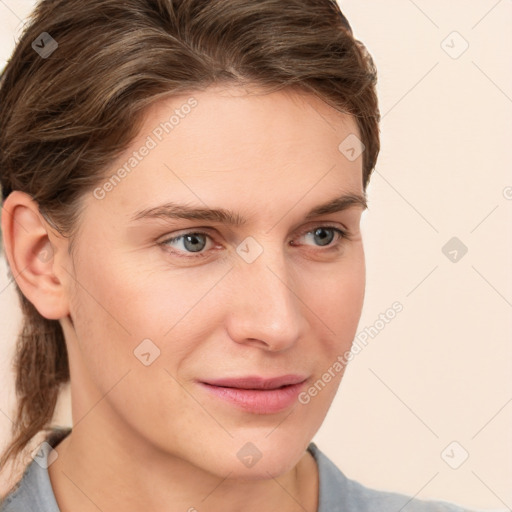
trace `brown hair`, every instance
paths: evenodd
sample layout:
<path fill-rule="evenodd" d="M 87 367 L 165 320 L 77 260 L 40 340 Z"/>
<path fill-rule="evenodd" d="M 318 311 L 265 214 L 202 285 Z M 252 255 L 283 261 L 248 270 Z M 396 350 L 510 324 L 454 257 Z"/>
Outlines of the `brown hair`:
<path fill-rule="evenodd" d="M 363 184 L 365 191 L 379 151 L 379 113 L 375 88 L 376 74 L 372 59 L 362 44 L 354 38 L 351 28 L 334 0 L 122 0 L 42 0 L 37 6 L 0 79 L 0 183 L 4 200 L 12 190 L 21 190 L 33 198 L 49 223 L 72 242 L 79 226 L 80 200 L 100 182 L 109 166 L 129 145 L 137 133 L 147 107 L 164 96 L 188 93 L 222 83 L 259 86 L 270 92 L 287 88 L 295 88 L 315 95 L 338 110 L 353 115 L 357 122 L 365 149 L 363 156 Z M 59 321 L 43 318 L 16 286 L 23 312 L 23 324 L 18 338 L 15 358 L 17 405 L 11 440 L 0 461 L 0 467 L 12 458 L 17 458 L 36 434 L 50 425 L 62 384 L 70 380 L 65 340 Z"/>

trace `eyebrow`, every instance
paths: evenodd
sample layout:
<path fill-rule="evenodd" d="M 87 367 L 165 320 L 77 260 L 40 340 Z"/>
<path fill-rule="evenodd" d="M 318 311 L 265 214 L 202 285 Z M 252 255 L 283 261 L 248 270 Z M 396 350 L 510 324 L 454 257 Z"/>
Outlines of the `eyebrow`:
<path fill-rule="evenodd" d="M 193 207 L 188 205 L 168 202 L 164 204 L 139 211 L 132 217 L 132 221 L 136 221 L 146 219 L 173 219 L 202 220 L 236 226 L 243 226 L 248 220 L 239 214 L 223 208 L 214 209 Z M 366 197 L 359 194 L 350 193 L 337 197 L 310 210 L 306 215 L 305 219 L 310 219 L 319 216 L 343 211 L 353 207 L 359 207 L 363 210 L 368 208 Z"/>

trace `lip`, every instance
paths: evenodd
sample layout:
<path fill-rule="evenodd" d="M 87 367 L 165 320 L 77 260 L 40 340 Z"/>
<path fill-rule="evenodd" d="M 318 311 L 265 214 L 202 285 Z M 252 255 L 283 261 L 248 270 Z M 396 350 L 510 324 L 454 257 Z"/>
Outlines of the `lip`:
<path fill-rule="evenodd" d="M 205 382 L 197 382 L 201 387 L 209 393 L 222 400 L 245 411 L 260 414 L 272 414 L 288 409 L 296 400 L 308 377 L 297 375 L 284 375 L 271 378 L 265 378 L 258 376 L 251 376 L 235 378 L 209 380 Z"/>

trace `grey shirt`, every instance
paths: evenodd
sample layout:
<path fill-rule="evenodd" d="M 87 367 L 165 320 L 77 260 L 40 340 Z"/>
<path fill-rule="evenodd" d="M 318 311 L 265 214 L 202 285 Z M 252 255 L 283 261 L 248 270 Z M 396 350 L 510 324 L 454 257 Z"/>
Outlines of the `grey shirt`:
<path fill-rule="evenodd" d="M 422 501 L 401 494 L 372 490 L 346 477 L 314 443 L 310 443 L 308 449 L 317 462 L 319 473 L 319 507 L 317 512 L 464 512 L 469 510 L 446 502 L 434 501 Z M 16 486 L 7 496 L 0 506 L 0 512 L 60 512 L 51 485 L 47 468 L 49 448 L 55 446 L 70 433 L 71 429 L 55 428 L 46 440 L 48 444 L 43 443 L 41 448 L 36 457 L 26 469 L 23 476 Z"/>

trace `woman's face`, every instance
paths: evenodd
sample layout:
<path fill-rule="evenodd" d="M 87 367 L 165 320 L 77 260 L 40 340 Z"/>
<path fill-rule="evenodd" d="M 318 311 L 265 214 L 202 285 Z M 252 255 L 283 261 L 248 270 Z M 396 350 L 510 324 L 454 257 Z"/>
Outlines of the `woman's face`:
<path fill-rule="evenodd" d="M 361 313 L 365 284 L 365 266 L 360 221 L 363 209 L 362 166 L 356 121 L 310 95 L 282 92 L 254 95 L 237 88 L 214 89 L 165 100 L 153 105 L 136 140 L 111 168 L 105 180 L 84 199 L 80 229 L 73 255 L 65 264 L 71 323 L 63 321 L 70 359 L 75 430 L 110 436 L 150 453 L 174 456 L 217 475 L 253 479 L 281 474 L 295 466 L 322 422 L 335 396 L 344 368 L 339 362 L 351 345 Z M 352 197 L 339 211 L 312 211 L 346 194 Z M 185 209 L 203 211 L 183 219 Z M 265 380 L 285 376 L 263 389 Z M 249 377 L 253 380 L 225 382 Z M 296 385 L 274 389 L 285 383 Z"/>

